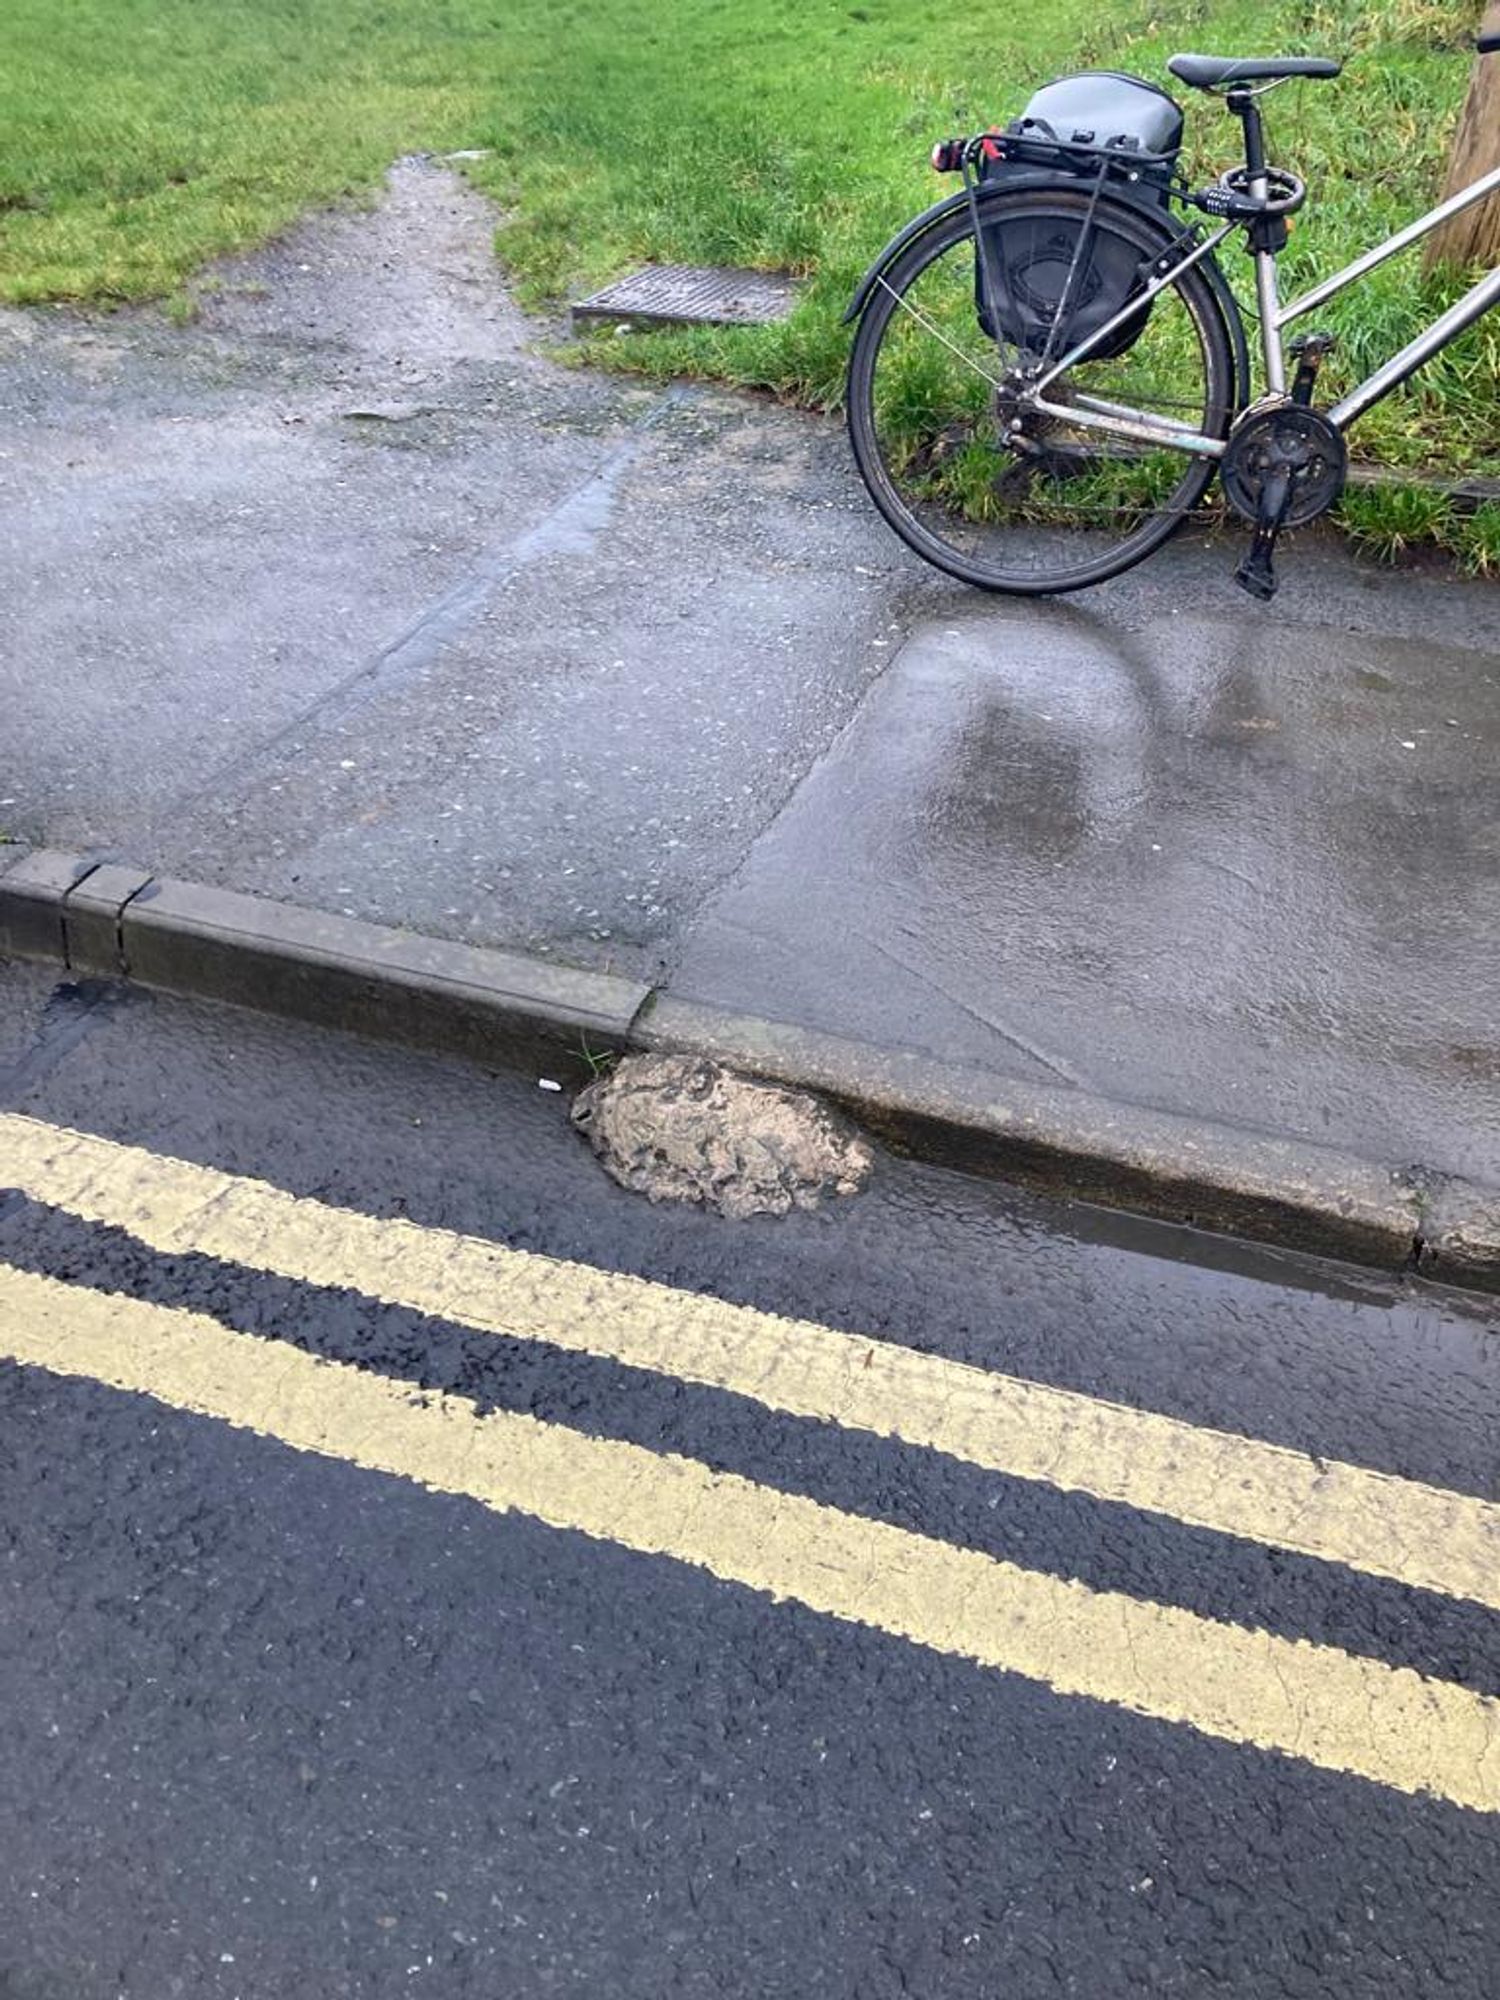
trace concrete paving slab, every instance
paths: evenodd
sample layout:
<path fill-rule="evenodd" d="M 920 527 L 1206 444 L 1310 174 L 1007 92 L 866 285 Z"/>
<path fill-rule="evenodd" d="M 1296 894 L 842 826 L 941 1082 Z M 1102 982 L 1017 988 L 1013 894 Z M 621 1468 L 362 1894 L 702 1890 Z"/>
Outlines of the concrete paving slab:
<path fill-rule="evenodd" d="M 96 869 L 97 864 L 85 858 L 52 849 L 31 850 L 0 849 L 0 956 L 66 961 L 64 906 L 67 895 Z"/>
<path fill-rule="evenodd" d="M 121 911 L 122 970 L 146 986 L 240 1004 L 416 1046 L 443 1048 L 488 1063 L 532 1059 L 539 1048 L 553 1056 L 560 1048 L 587 1064 L 589 1050 L 620 1046 L 649 995 L 647 987 L 612 975 L 437 939 L 223 889 L 167 878 L 151 881 Z"/>
<path fill-rule="evenodd" d="M 1500 851 L 1492 780 L 1500 734 L 1500 667 L 1488 653 L 1258 619 L 1157 618 L 1133 627 L 1057 604 L 1001 618 L 982 608 L 921 626 L 835 747 L 685 939 L 673 991 L 770 1016 L 1130 1102 L 1284 1132 L 1396 1165 L 1412 1161 L 1485 1180 L 1500 1179 Z"/>

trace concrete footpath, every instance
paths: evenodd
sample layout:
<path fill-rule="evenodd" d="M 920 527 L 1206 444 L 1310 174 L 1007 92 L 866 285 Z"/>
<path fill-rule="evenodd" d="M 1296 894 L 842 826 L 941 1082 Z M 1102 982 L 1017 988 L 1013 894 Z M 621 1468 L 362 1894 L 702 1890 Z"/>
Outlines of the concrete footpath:
<path fill-rule="evenodd" d="M 505 1023 L 570 1039 L 698 1047 L 832 1091 L 905 1145 L 1088 1194 L 1395 1263 L 1420 1254 L 1446 1277 L 1500 1279 L 1500 833 L 1500 590 L 1437 567 L 1381 572 L 1317 536 L 1290 545 L 1275 606 L 1254 607 L 1231 584 L 1232 549 L 1189 538 L 1118 584 L 1052 605 L 989 601 L 922 570 L 868 508 L 835 423 L 692 384 L 664 390 L 563 366 L 556 329 L 520 318 L 493 265 L 491 211 L 444 168 L 406 162 L 377 212 L 324 217 L 203 281 L 197 322 L 179 330 L 153 312 L 0 314 L 0 831 L 31 857 L 0 891 L 0 943 L 173 984 L 489 1054 Z"/>

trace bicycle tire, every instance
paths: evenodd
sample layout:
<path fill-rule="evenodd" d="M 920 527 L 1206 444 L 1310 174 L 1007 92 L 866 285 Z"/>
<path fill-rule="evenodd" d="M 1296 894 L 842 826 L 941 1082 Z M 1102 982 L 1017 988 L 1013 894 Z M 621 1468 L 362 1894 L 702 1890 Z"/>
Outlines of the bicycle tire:
<path fill-rule="evenodd" d="M 1173 451 L 1155 455 L 1183 468 L 1165 498 L 1110 546 L 1050 550 L 1067 535 L 1068 503 L 1049 493 L 1052 514 L 1047 541 L 1022 518 L 1003 525 L 1007 548 L 1025 557 L 1012 562 L 972 546 L 985 524 L 972 516 L 954 521 L 955 507 L 929 507 L 925 518 L 900 485 L 881 434 L 880 370 L 889 342 L 912 341 L 908 321 L 933 322 L 910 303 L 915 289 L 947 258 L 949 271 L 973 273 L 973 219 L 966 205 L 949 213 L 906 247 L 880 275 L 865 304 L 851 351 L 847 381 L 847 415 L 853 455 L 872 498 L 889 525 L 926 561 L 978 588 L 1018 595 L 1060 594 L 1102 582 L 1144 560 L 1165 542 L 1202 498 L 1217 470 L 1217 460 Z M 1184 397 L 1190 427 L 1213 437 L 1227 437 L 1236 407 L 1239 379 L 1231 330 L 1209 275 L 1197 266 L 1180 274 L 1158 294 L 1150 315 L 1158 329 L 1173 315 L 1194 337 L 1174 332 L 1169 338 L 1196 359 L 1195 380 Z M 981 220 L 997 214 L 1003 201 L 1005 219 L 1076 227 L 1089 214 L 1089 193 L 1047 188 L 996 196 L 981 205 Z M 1131 204 L 1105 201 L 1093 213 L 1093 228 L 1121 236 L 1144 259 L 1154 258 L 1173 240 L 1168 228 Z M 1001 467 L 991 484 L 997 492 L 1011 465 L 1024 466 L 1029 487 L 1036 484 L 1028 463 L 1005 449 L 993 418 L 994 439 L 979 440 L 977 421 L 962 449 L 982 443 Z M 1000 350 L 981 332 L 971 307 L 972 334 L 991 371 L 1000 365 Z M 1085 466 L 1108 455 L 1104 447 L 1069 445 Z M 940 406 L 922 416 L 939 440 L 943 437 Z M 1144 464 L 1147 453 L 1137 447 L 1114 455 Z M 983 508 L 994 514 L 998 503 L 982 492 Z M 1086 359 L 1063 383 L 1096 365 Z M 1093 379 L 1118 361 L 1100 360 Z M 959 546 L 958 528 L 969 538 L 970 547 Z M 973 384 L 960 372 L 972 401 Z M 1129 512 L 1116 500 L 1110 512 Z M 1099 436 L 1074 426 L 1088 440 Z M 1149 407 L 1133 399 L 1125 408 Z"/>

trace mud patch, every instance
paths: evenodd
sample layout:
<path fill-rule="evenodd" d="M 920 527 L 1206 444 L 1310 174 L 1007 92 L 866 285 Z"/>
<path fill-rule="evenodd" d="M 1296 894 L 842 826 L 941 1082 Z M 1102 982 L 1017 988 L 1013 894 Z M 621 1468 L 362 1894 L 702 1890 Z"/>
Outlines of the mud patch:
<path fill-rule="evenodd" d="M 812 1096 L 745 1078 L 704 1060 L 689 1057 L 637 1056 L 626 1058 L 613 1073 L 583 1090 L 575 1104 L 572 1117 L 613 1179 L 655 1201 L 699 1202 L 734 1220 L 816 1208 L 828 1197 L 854 1194 L 866 1183 L 874 1160 L 870 1145 L 844 1120 Z"/>
<path fill-rule="evenodd" d="M 409 382 L 464 361 L 530 363 L 529 348 L 546 326 L 527 319 L 509 296 L 492 248 L 500 212 L 452 170 L 424 157 L 397 160 L 388 173 L 384 198 L 373 208 L 314 213 L 259 251 L 219 262 L 192 286 L 202 326 L 213 332 L 338 348 Z"/>

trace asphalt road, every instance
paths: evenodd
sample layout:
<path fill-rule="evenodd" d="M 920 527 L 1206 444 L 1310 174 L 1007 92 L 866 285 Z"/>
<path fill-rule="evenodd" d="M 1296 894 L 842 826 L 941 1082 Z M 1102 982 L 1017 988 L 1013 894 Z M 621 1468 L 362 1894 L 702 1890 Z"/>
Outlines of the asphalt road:
<path fill-rule="evenodd" d="M 884 1158 L 867 1193 L 826 1212 L 748 1226 L 646 1205 L 606 1181 L 536 1079 L 494 1076 L 240 1016 L 0 967 L 0 1807 L 0 1994 L 7 2000 L 281 2000 L 281 1996 L 849 1996 L 1491 1996 L 1500 1986 L 1500 1620 L 1493 1562 L 1500 1326 L 1483 1303 L 1033 1201 Z"/>

